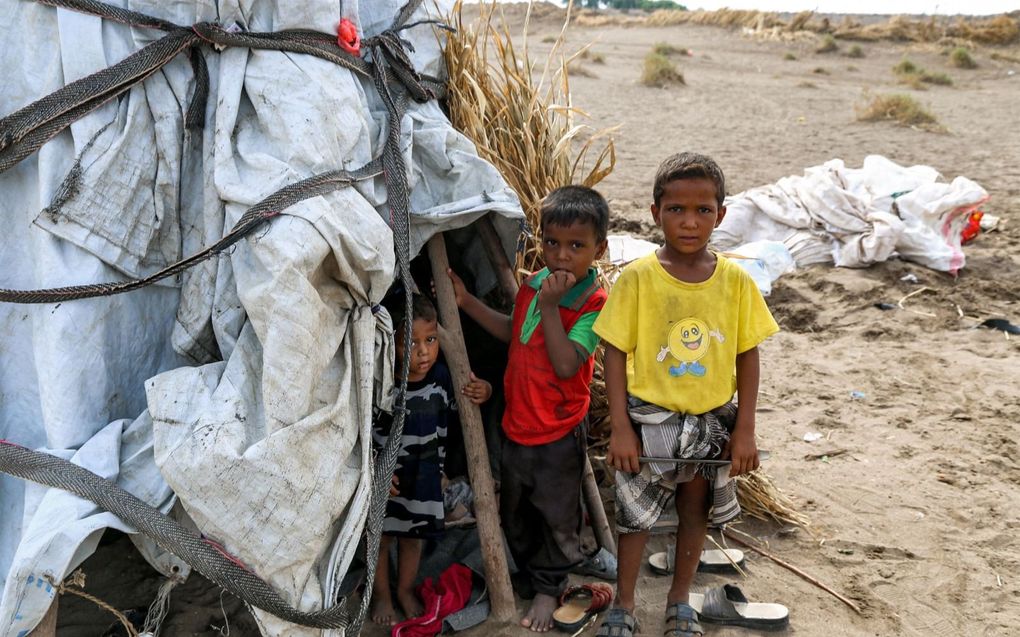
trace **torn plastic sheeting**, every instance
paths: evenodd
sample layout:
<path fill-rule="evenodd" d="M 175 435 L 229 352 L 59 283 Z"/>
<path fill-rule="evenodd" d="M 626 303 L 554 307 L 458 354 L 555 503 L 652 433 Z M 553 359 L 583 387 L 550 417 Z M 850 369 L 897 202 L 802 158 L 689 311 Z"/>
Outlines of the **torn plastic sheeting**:
<path fill-rule="evenodd" d="M 826 262 L 847 267 L 863 267 L 896 255 L 933 269 L 955 273 L 966 263 L 960 245 L 960 235 L 969 213 L 988 199 L 986 191 L 970 179 L 958 177 L 950 183 L 939 182 L 937 170 L 927 166 L 902 167 L 881 156 L 874 155 L 866 157 L 861 169 L 849 169 L 839 158 L 805 170 L 804 175 L 786 177 L 773 184 L 752 189 L 726 198 L 727 214 L 713 236 L 713 241 L 724 249 L 761 239 L 781 241 L 788 246 L 798 266 Z"/>
<path fill-rule="evenodd" d="M 772 283 L 782 275 L 795 269 L 794 261 L 788 249 L 782 243 L 773 241 L 757 241 L 726 251 L 725 256 L 733 258 L 734 262 L 748 273 L 764 296 L 770 296 Z M 626 235 L 609 235 L 607 239 L 608 243 L 608 257 L 611 264 L 623 265 L 655 251 L 660 245 Z"/>
<path fill-rule="evenodd" d="M 380 178 L 293 206 L 255 235 L 165 285 L 114 297 L 43 306 L 0 305 L 4 366 L 0 367 L 0 405 L 0 437 L 106 466 L 105 473 L 132 493 L 169 493 L 169 485 L 197 526 L 275 587 L 288 602 L 307 611 L 331 602 L 363 528 L 370 472 L 367 444 L 372 399 L 391 381 L 392 339 L 387 317 L 370 313 L 393 279 L 394 260 L 385 185 Z M 327 61 L 294 53 L 228 49 L 216 55 L 206 49 L 211 88 L 205 129 L 184 132 L 181 123 L 193 86 L 191 67 L 183 57 L 82 119 L 0 178 L 0 191 L 15 219 L 0 255 L 0 286 L 25 289 L 114 280 L 122 273 L 134 275 L 214 242 L 252 204 L 286 184 L 328 170 L 361 166 L 379 153 L 386 133 L 382 106 L 372 84 Z M 401 129 L 409 177 L 413 250 L 436 232 L 457 228 L 491 211 L 510 255 L 523 215 L 513 192 L 433 104 L 410 104 Z M 19 574 L 47 571 L 59 580 L 90 554 L 89 534 L 114 524 L 71 495 L 41 497 L 19 480 L 0 476 L 0 573 L 5 591 L 0 606 L 0 636 L 11 637 L 36 625 L 51 599 Z M 2 115 L 123 58 L 161 34 L 35 3 L 7 3 L 0 6 L 1 61 L 24 72 L 8 76 L 0 109 Z M 308 28 L 329 32 L 339 21 L 336 3 L 162 3 L 133 0 L 129 8 L 183 24 L 211 18 L 257 31 Z M 389 26 L 404 0 L 342 4 L 342 14 L 369 35 Z M 428 25 L 405 30 L 416 69 L 436 75 L 442 65 L 438 41 Z M 122 420 L 148 422 L 153 426 L 135 472 L 119 455 L 128 443 L 107 428 Z M 82 178 L 72 196 L 44 215 L 76 157 L 82 157 Z M 42 546 L 34 521 L 61 520 L 54 532 L 67 539 L 59 553 Z M 256 611 L 263 634 L 319 635 Z M 37 55 L 19 55 L 40 40 L 56 43 Z M 493 278 L 482 259 L 476 263 L 478 279 Z M 148 554 L 166 575 L 171 563 Z M 425 18 L 430 2 L 409 21 Z"/>

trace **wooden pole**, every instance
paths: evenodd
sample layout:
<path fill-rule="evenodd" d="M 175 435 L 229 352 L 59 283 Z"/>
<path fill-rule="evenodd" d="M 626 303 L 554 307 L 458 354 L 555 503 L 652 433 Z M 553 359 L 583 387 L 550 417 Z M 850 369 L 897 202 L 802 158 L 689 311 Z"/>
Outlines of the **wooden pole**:
<path fill-rule="evenodd" d="M 609 523 L 594 474 L 590 460 L 585 453 L 584 473 L 582 483 L 582 489 L 593 532 L 597 541 L 600 546 L 615 556 L 617 551 L 613 533 Z"/>
<path fill-rule="evenodd" d="M 582 485 L 582 493 L 596 540 L 600 546 L 616 556 L 616 546 L 590 461 L 586 453 Z M 515 299 L 519 288 L 508 259 L 503 249 L 491 219 L 487 215 L 474 224 L 478 231 L 485 250 L 494 269 L 498 280 L 504 292 L 510 300 Z"/>
<path fill-rule="evenodd" d="M 724 527 L 721 533 L 728 538 L 768 558 L 780 566 L 789 570 L 814 585 L 827 592 L 845 604 L 859 614 L 862 614 L 860 607 L 854 602 L 820 581 L 816 578 L 762 548 L 742 539 L 729 530 Z"/>
<path fill-rule="evenodd" d="M 510 302 L 514 301 L 519 288 L 512 268 L 490 217 L 486 216 L 474 223 L 503 292 L 507 295 Z"/>
<path fill-rule="evenodd" d="M 500 622 L 511 622 L 517 615 L 509 574 L 494 487 L 480 411 L 477 405 L 465 400 L 458 403 L 471 483 L 475 496 L 475 509 L 493 618 Z M 444 330 L 440 333 L 440 342 L 450 368 L 456 392 L 459 397 L 469 379 L 470 366 L 452 282 L 447 274 L 448 260 L 444 237 L 440 232 L 429 240 L 428 249 L 438 303 L 438 312 Z"/>
<path fill-rule="evenodd" d="M 29 633 L 28 637 L 54 637 L 56 634 L 59 594 L 55 593 L 50 606 L 40 623 Z"/>

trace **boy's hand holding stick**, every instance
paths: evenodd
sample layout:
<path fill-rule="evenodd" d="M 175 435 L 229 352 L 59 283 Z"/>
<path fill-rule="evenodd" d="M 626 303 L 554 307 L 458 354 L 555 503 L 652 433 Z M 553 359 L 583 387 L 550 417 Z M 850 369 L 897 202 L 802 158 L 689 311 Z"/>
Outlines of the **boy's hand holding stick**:
<path fill-rule="evenodd" d="M 753 424 L 749 427 L 741 427 L 738 418 L 738 423 L 732 434 L 722 457 L 730 459 L 731 465 L 730 477 L 734 477 L 751 472 L 760 466 L 760 457 L 755 443 Z"/>
<path fill-rule="evenodd" d="M 620 423 L 619 427 L 614 423 L 606 458 L 606 462 L 618 470 L 631 473 L 640 473 L 641 455 L 641 443 L 628 418 L 625 423 Z"/>
<path fill-rule="evenodd" d="M 472 371 L 469 375 L 469 381 L 464 388 L 462 393 L 473 403 L 477 405 L 486 402 L 492 394 L 492 388 L 491 384 L 484 380 L 478 378 Z"/>
<path fill-rule="evenodd" d="M 603 361 L 605 381 L 610 410 L 611 429 L 610 442 L 606 458 L 607 463 L 619 471 L 634 473 L 640 472 L 641 444 L 627 411 L 626 384 L 626 366 L 627 356 L 624 352 L 606 342 Z"/>

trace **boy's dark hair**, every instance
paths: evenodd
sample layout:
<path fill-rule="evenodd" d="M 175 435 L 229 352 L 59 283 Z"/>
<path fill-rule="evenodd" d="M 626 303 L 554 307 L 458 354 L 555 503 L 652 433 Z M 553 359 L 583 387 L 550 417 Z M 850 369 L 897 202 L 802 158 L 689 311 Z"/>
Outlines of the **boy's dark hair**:
<path fill-rule="evenodd" d="M 609 207 L 603 196 L 593 189 L 583 186 L 570 185 L 558 188 L 549 193 L 542 201 L 540 208 L 540 223 L 543 230 L 548 225 L 568 226 L 576 222 L 587 223 L 595 229 L 597 243 L 607 239 L 609 220 Z"/>
<path fill-rule="evenodd" d="M 420 319 L 431 322 L 437 321 L 437 311 L 431 300 L 427 297 L 417 293 L 412 294 L 412 320 L 416 320 Z M 392 319 L 394 330 L 398 331 L 403 328 L 406 314 L 405 309 L 404 298 L 402 294 L 397 294 L 392 300 L 386 304 Z"/>
<path fill-rule="evenodd" d="M 725 179 L 722 170 L 714 160 L 707 156 L 691 152 L 684 152 L 670 156 L 661 163 L 656 174 L 653 189 L 653 200 L 657 207 L 668 183 L 676 180 L 702 178 L 711 180 L 715 184 L 717 204 L 722 207 L 725 196 Z"/>

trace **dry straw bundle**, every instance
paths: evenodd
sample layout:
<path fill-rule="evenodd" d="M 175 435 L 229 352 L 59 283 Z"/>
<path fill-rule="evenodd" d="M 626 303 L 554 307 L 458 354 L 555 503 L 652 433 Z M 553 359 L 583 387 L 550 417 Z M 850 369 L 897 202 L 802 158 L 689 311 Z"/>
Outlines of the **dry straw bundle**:
<path fill-rule="evenodd" d="M 452 124 L 474 142 L 480 155 L 497 167 L 519 197 L 531 228 L 538 228 L 540 200 L 552 189 L 573 183 L 594 186 L 607 176 L 615 167 L 615 148 L 610 136 L 612 129 L 595 130 L 575 120 L 586 115 L 571 104 L 569 80 L 570 64 L 581 52 L 565 57 L 562 52 L 566 21 L 536 81 L 534 76 L 537 69 L 528 56 L 527 28 L 531 15 L 531 6 L 525 21 L 520 52 L 516 47 L 507 24 L 495 4 L 483 6 L 480 19 L 473 24 L 464 24 L 461 3 L 457 2 L 452 20 L 457 30 L 446 38 L 445 58 L 449 74 L 448 103 Z M 535 236 L 529 236 L 525 250 L 518 258 L 518 272 L 529 272 L 543 267 L 539 245 Z"/>
<path fill-rule="evenodd" d="M 585 114 L 572 104 L 569 83 L 570 63 L 587 49 L 583 48 L 569 57 L 563 53 L 564 34 L 570 19 L 570 7 L 566 10 L 563 27 L 542 67 L 532 63 L 527 50 L 527 29 L 533 12 L 530 6 L 523 26 L 520 49 L 514 43 L 506 21 L 495 4 L 482 6 L 479 20 L 466 24 L 460 2 L 456 4 L 450 22 L 457 30 L 446 35 L 445 58 L 448 70 L 448 106 L 451 123 L 474 142 L 480 155 L 496 167 L 519 196 L 531 228 L 538 228 L 539 202 L 553 188 L 574 183 L 595 186 L 615 168 L 615 148 L 610 136 L 614 129 L 593 129 L 574 120 Z M 765 473 L 759 472 L 738 478 L 738 496 L 742 507 L 750 516 L 802 526 L 809 524 Z M 591 432 L 596 448 L 606 446 L 609 432 L 608 410 L 600 350 L 597 357 L 590 412 Z M 524 252 L 518 256 L 517 268 L 519 276 L 543 267 L 538 239 L 529 235 Z M 618 268 L 603 262 L 599 272 L 603 286 L 610 288 Z"/>

